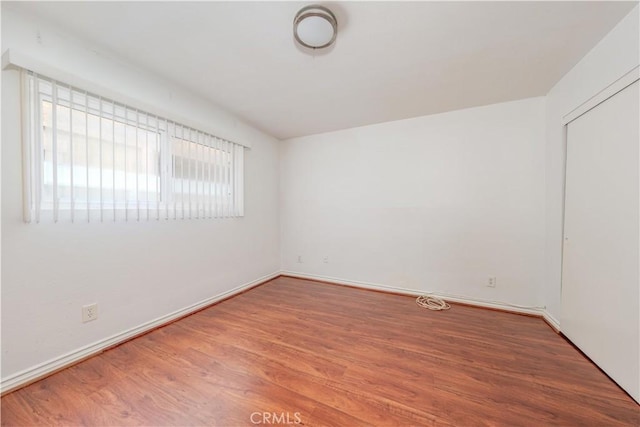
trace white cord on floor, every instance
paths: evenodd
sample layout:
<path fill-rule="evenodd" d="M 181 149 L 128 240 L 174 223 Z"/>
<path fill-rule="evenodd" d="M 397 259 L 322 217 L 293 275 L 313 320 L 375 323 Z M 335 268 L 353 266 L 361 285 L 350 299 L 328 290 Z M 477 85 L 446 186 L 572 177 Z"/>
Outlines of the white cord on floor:
<path fill-rule="evenodd" d="M 452 307 L 445 301 L 439 298 L 433 296 L 427 295 L 423 295 L 425 296 L 420 296 L 416 299 L 416 303 L 420 306 L 427 309 L 439 311 L 442 310 L 447 310 Z"/>

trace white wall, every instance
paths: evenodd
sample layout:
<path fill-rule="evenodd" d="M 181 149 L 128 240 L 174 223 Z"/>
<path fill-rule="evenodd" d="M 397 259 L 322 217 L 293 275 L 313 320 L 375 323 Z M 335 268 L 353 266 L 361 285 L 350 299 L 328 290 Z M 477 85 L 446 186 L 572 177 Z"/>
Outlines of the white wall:
<path fill-rule="evenodd" d="M 636 6 L 615 28 L 592 49 L 580 62 L 557 83 L 547 95 L 546 134 L 546 222 L 545 277 L 542 297 L 549 311 L 556 319 L 560 319 L 561 305 L 561 272 L 565 161 L 566 143 L 561 118 L 565 115 L 640 63 L 640 29 L 639 24 L 640 6 Z"/>
<path fill-rule="evenodd" d="M 426 290 L 460 295 L 469 298 L 500 301 L 531 306 L 541 305 L 539 289 L 544 279 L 544 97 L 518 101 L 286 140 L 281 145 L 281 249 L 283 270 L 416 290 Z M 486 287 L 488 276 L 497 276 L 497 288 Z M 304 263 L 296 262 L 300 254 Z"/>
<path fill-rule="evenodd" d="M 143 70 L 132 68 L 94 46 L 81 45 L 72 37 L 33 18 L 28 19 L 2 8 L 2 48 L 17 48 L 26 53 L 90 78 L 99 84 L 117 88 L 128 95 L 206 123 L 231 139 L 252 142 L 252 149 L 245 152 L 245 217 L 236 219 L 114 223 L 92 223 L 26 224 L 22 222 L 18 73 L 14 71 L 2 71 L 2 380 L 23 370 L 188 306 L 279 270 L 278 159 L 277 141 L 243 123 L 227 112 Z M 85 324 L 81 323 L 81 306 L 93 302 L 99 303 L 99 320 Z M 36 42 L 36 31 L 41 33 L 42 45 Z"/>

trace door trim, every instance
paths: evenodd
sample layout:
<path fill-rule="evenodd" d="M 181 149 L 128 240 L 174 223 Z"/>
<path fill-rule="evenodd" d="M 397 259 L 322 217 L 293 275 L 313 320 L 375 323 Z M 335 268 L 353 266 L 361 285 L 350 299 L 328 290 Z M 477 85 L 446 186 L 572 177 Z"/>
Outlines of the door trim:
<path fill-rule="evenodd" d="M 562 125 L 566 125 L 579 117 L 614 95 L 640 79 L 640 66 L 636 66 L 628 72 L 618 79 L 591 97 L 573 110 L 562 117 Z"/>

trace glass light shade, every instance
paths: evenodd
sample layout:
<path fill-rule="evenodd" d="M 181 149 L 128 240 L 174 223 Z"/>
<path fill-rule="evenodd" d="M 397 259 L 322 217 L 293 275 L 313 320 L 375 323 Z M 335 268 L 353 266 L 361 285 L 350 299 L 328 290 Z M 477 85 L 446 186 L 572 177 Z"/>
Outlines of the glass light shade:
<path fill-rule="evenodd" d="M 303 46 L 314 49 L 322 48 L 330 46 L 335 40 L 337 33 L 337 22 L 334 15 L 327 9 L 321 6 L 308 6 L 299 11 L 294 21 L 294 37 Z"/>
<path fill-rule="evenodd" d="M 300 40 L 305 44 L 312 47 L 320 47 L 329 43 L 333 37 L 334 32 L 333 27 L 329 21 L 323 17 L 317 16 L 309 16 L 300 21 L 297 27 L 297 33 Z"/>

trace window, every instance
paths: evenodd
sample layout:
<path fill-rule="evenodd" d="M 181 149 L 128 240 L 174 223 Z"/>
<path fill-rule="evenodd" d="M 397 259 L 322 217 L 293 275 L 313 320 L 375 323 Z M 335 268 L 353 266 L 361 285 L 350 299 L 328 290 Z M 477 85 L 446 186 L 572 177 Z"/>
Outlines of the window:
<path fill-rule="evenodd" d="M 22 75 L 24 100 L 25 220 L 38 222 L 43 218 L 93 221 L 210 218 L 243 216 L 243 165 L 244 147 L 195 129 L 25 71 Z"/>

